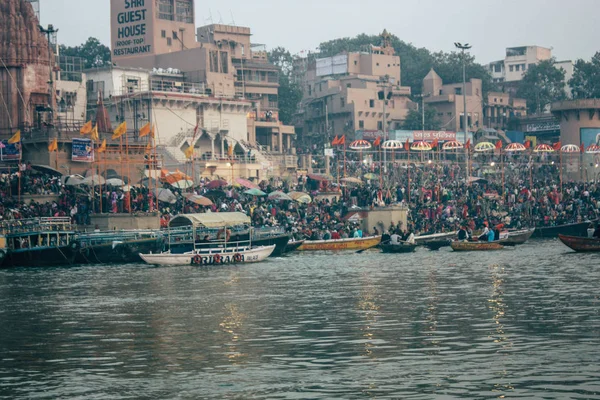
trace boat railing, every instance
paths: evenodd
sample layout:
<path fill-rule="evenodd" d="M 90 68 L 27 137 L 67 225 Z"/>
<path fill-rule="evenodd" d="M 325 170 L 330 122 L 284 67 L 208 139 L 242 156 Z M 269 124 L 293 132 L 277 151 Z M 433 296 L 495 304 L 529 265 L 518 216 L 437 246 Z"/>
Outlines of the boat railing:
<path fill-rule="evenodd" d="M 42 217 L 40 218 L 24 219 L 8 221 L 3 221 L 0 225 L 0 230 L 2 234 L 12 234 L 48 232 L 69 232 L 73 231 L 73 228 L 70 217 Z"/>

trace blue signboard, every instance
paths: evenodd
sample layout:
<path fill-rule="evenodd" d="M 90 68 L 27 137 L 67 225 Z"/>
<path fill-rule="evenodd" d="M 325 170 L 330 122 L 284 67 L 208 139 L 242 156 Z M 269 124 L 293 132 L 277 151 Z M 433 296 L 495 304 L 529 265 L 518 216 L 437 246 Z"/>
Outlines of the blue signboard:
<path fill-rule="evenodd" d="M 0 145 L 0 157 L 1 161 L 17 161 L 21 160 L 22 156 L 22 150 L 20 142 L 12 144 L 8 144 L 8 140 L 3 140 Z"/>
<path fill-rule="evenodd" d="M 81 162 L 86 162 L 90 163 L 94 161 L 94 152 L 93 143 L 91 139 L 73 139 L 72 144 L 72 161 Z"/>

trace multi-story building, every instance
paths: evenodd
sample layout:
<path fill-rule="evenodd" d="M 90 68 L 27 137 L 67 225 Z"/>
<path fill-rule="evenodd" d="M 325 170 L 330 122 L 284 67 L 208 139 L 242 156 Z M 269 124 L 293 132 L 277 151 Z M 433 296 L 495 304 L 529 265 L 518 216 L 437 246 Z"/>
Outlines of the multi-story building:
<path fill-rule="evenodd" d="M 508 93 L 498 92 L 489 92 L 487 95 L 487 101 L 484 106 L 484 118 L 483 123 L 484 127 L 499 130 L 507 130 L 509 127 L 509 122 L 517 118 L 522 118 L 527 116 L 526 100 L 514 97 Z"/>
<path fill-rule="evenodd" d="M 382 46 L 371 46 L 368 52 L 355 52 L 309 61 L 305 78 L 300 80 L 303 84 L 303 97 L 300 114 L 303 145 L 324 145 L 331 142 L 332 137 L 346 135 L 349 140 L 358 137 L 373 139 L 377 136 L 382 136 L 385 122 L 387 130 L 399 129 L 413 103 L 410 99 L 410 87 L 402 87 L 400 83 L 400 57 L 396 55 L 390 41 L 390 36 L 385 30 L 382 36 Z M 386 102 L 384 118 L 384 100 Z"/>
<path fill-rule="evenodd" d="M 458 83 L 444 84 L 441 78 L 432 68 L 423 81 L 423 94 L 428 97 L 425 98 L 425 103 L 435 108 L 438 116 L 442 123 L 442 129 L 444 130 L 457 132 L 465 130 L 464 119 L 464 98 L 466 95 L 467 107 L 467 130 L 472 131 L 476 131 L 483 127 L 483 105 L 482 82 L 480 79 L 470 79 L 466 84 L 466 93 L 463 93 L 463 83 Z"/>
<path fill-rule="evenodd" d="M 247 147 L 267 153 L 271 161 L 285 163 L 286 169 L 291 168 L 294 146 L 293 139 L 295 132 L 293 127 L 284 125 L 279 119 L 278 106 L 279 71 L 277 67 L 269 63 L 264 46 L 253 45 L 250 40 L 251 32 L 249 28 L 219 24 L 212 24 L 198 28 L 194 37 L 195 24 L 193 9 L 193 0 L 158 0 L 154 1 L 134 0 L 124 3 L 120 0 L 111 0 L 113 62 L 123 67 L 176 71 L 182 76 L 181 85 L 202 85 L 201 93 L 215 101 L 239 105 L 235 110 L 246 119 L 245 127 L 231 126 L 226 135 L 231 139 L 235 137 L 239 144 L 247 143 Z M 176 128 L 166 125 L 165 137 L 177 137 Z M 199 126 L 206 129 L 205 120 L 198 118 Z"/>

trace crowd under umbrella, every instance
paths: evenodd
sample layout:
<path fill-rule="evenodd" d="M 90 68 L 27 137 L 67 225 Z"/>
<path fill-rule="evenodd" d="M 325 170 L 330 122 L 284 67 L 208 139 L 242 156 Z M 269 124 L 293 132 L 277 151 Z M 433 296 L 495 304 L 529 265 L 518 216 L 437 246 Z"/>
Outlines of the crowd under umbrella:
<path fill-rule="evenodd" d="M 91 186 L 105 185 L 106 184 L 106 180 L 101 176 L 96 174 L 97 175 L 92 175 L 85 178 L 81 183 L 82 185 Z"/>
<path fill-rule="evenodd" d="M 360 157 L 360 162 L 362 165 L 363 159 L 362 152 L 371 148 L 372 148 L 372 146 L 368 141 L 361 139 L 360 140 L 356 140 L 351 143 L 349 147 L 350 149 L 355 151 L 359 151 Z"/>
<path fill-rule="evenodd" d="M 288 194 L 290 198 L 299 203 L 306 204 L 312 203 L 312 199 L 310 195 L 304 192 L 294 192 L 296 191 L 288 193 Z"/>
<path fill-rule="evenodd" d="M 504 151 L 508 153 L 523 152 L 527 150 L 527 149 L 523 144 L 519 143 L 510 143 L 505 147 Z M 505 166 L 504 159 L 502 156 L 502 173 L 503 197 L 505 194 Z"/>
<path fill-rule="evenodd" d="M 395 152 L 396 150 L 400 150 L 403 148 L 403 144 L 401 141 L 397 140 L 388 140 L 383 143 L 381 147 L 384 151 L 389 150 L 391 150 L 392 154 L 392 162 L 396 161 L 395 160 Z"/>
<path fill-rule="evenodd" d="M 80 175 L 76 174 L 72 174 L 74 175 L 70 175 L 62 177 L 61 179 L 64 185 L 69 186 L 76 186 L 81 185 L 84 179 L 84 177 Z"/>
<path fill-rule="evenodd" d="M 560 175 L 561 191 L 562 193 L 563 172 L 563 153 L 570 154 L 579 154 L 580 152 L 580 147 L 576 145 L 572 144 L 568 144 L 563 146 L 560 148 Z"/>
<path fill-rule="evenodd" d="M 216 189 L 228 186 L 230 184 L 226 181 L 222 180 L 215 180 L 208 182 L 204 187 L 208 189 Z"/>
<path fill-rule="evenodd" d="M 125 183 L 122 179 L 118 178 L 108 178 L 110 179 L 106 179 L 106 185 L 117 187 L 121 187 L 125 185 Z"/>
<path fill-rule="evenodd" d="M 153 190 L 157 200 L 166 203 L 173 204 L 177 202 L 177 198 L 171 190 L 162 188 L 158 188 Z"/>
<path fill-rule="evenodd" d="M 171 186 L 178 189 L 186 189 L 190 188 L 194 186 L 194 182 L 192 180 L 184 179 L 169 184 L 171 185 Z"/>
<path fill-rule="evenodd" d="M 240 178 L 236 178 L 235 181 L 238 184 L 248 189 L 258 189 L 259 187 L 258 185 L 246 179 Z"/>
<path fill-rule="evenodd" d="M 255 196 L 260 196 L 258 197 L 266 196 L 266 193 L 257 188 L 253 188 L 245 191 L 244 190 L 244 194 Z"/>

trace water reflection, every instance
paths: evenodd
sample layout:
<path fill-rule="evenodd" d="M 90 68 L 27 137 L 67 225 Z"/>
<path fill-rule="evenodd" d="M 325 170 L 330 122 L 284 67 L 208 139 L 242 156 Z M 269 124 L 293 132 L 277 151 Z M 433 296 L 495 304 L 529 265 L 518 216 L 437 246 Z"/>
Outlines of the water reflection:
<path fill-rule="evenodd" d="M 378 318 L 380 307 L 377 303 L 377 288 L 373 281 L 371 274 L 366 272 L 361 275 L 361 288 L 357 304 L 357 308 L 363 317 L 363 322 L 361 325 L 360 330 L 362 334 L 364 350 L 365 355 L 373 359 L 377 358 L 373 351 L 376 339 L 375 335 L 376 331 L 375 326 Z"/>

